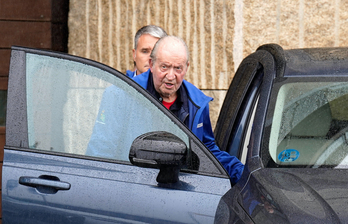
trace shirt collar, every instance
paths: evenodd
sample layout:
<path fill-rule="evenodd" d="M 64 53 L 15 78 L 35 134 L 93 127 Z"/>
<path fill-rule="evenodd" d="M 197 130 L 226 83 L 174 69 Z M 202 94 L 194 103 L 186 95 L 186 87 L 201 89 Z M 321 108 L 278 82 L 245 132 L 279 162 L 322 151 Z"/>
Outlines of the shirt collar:
<path fill-rule="evenodd" d="M 137 72 L 137 71 L 136 69 L 133 73 L 132 79 L 133 78 L 136 76 Z"/>

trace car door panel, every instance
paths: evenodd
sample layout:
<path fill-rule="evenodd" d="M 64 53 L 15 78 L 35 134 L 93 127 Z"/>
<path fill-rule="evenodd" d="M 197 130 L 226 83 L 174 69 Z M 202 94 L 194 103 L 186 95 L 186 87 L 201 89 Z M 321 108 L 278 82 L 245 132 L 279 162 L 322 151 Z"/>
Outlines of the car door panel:
<path fill-rule="evenodd" d="M 2 190 L 7 193 L 3 196 L 3 212 L 4 222 L 17 223 L 25 219 L 27 223 L 37 223 L 36 217 L 45 217 L 49 223 L 61 223 L 62 217 L 68 221 L 71 216 L 75 221 L 78 217 L 86 223 L 92 223 L 98 220 L 108 223 L 114 223 L 123 219 L 127 220 L 140 221 L 151 223 L 158 223 L 171 221 L 175 223 L 185 223 L 189 220 L 193 223 L 212 223 L 215 210 L 222 193 L 228 190 L 213 184 L 227 181 L 223 179 L 190 174 L 182 175 L 179 183 L 170 185 L 158 185 L 156 178 L 158 170 L 152 169 L 144 169 L 127 165 L 107 164 L 110 166 L 105 166 L 100 162 L 86 160 L 81 164 L 81 160 L 73 158 L 67 159 L 50 155 L 42 156 L 30 153 L 7 150 L 6 155 L 6 164 L 3 171 L 4 175 L 3 180 L 6 184 Z M 59 190 L 54 193 L 44 193 L 38 188 L 17 184 L 23 174 L 30 177 L 39 177 L 44 175 L 58 178 L 62 181 L 71 184 L 71 188 L 67 190 Z M 48 219 L 49 215 L 55 213 L 59 211 L 61 218 Z M 202 180 L 211 182 L 210 189 L 207 185 L 201 186 Z M 21 213 L 18 217 L 10 214 L 14 211 Z M 49 163 L 44 166 L 43 161 Z M 45 206 L 44 212 L 40 209 Z M 87 169 L 89 175 L 85 175 Z M 139 179 L 139 173 L 143 174 Z M 20 163 L 17 161 L 25 161 Z"/>
<path fill-rule="evenodd" d="M 14 48 L 11 63 L 9 86 L 9 113 L 7 138 L 4 157 L 2 183 L 3 223 L 45 223 L 213 223 L 216 208 L 221 197 L 231 186 L 230 181 L 224 169 L 207 148 L 179 121 L 158 102 L 139 86 L 122 74 L 110 68 L 91 61 L 71 56 L 23 48 Z M 171 184 L 157 183 L 158 169 L 137 167 L 130 163 L 127 156 L 132 142 L 137 136 L 150 131 L 166 131 L 174 134 L 183 140 L 191 153 L 197 155 L 200 163 L 198 167 L 189 164 L 179 173 L 179 182 Z M 108 146 L 107 150 L 121 150 L 122 154 L 112 155 L 108 153 L 96 154 L 88 153 L 88 146 L 96 129 L 96 124 L 116 114 L 122 125 L 115 129 L 104 128 L 111 137 L 124 136 Z M 113 94 L 113 98 L 107 106 L 108 113 L 101 109 L 103 95 L 110 86 L 117 89 Z M 96 149 L 102 151 L 105 144 L 97 144 Z M 100 139 L 109 135 L 102 134 Z"/>

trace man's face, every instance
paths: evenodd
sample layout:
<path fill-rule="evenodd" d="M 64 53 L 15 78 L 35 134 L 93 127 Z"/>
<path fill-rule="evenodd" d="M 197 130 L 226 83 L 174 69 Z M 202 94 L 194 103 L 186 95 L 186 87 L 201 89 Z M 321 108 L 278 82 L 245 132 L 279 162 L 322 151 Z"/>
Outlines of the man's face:
<path fill-rule="evenodd" d="M 138 40 L 138 42 L 137 49 L 133 49 L 133 59 L 136 65 L 135 66 L 137 71 L 137 75 L 147 71 L 149 68 L 149 64 L 150 54 L 155 44 L 159 39 L 148 34 L 142 34 Z"/>
<path fill-rule="evenodd" d="M 177 91 L 180 87 L 183 81 L 185 75 L 188 69 L 187 59 L 185 47 L 181 43 L 169 40 L 161 44 L 158 49 L 156 54 L 156 60 L 154 64 L 150 58 L 150 68 L 153 75 L 153 80 L 155 89 L 166 102 L 172 102 L 176 99 L 177 95 Z"/>

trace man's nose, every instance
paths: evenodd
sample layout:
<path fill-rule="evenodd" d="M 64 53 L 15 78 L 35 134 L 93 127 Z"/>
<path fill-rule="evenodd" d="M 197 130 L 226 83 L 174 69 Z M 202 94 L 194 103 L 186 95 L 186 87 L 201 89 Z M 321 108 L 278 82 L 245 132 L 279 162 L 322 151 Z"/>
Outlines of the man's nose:
<path fill-rule="evenodd" d="M 174 68 L 170 68 L 168 71 L 166 76 L 168 80 L 174 80 L 176 76 L 174 70 Z"/>

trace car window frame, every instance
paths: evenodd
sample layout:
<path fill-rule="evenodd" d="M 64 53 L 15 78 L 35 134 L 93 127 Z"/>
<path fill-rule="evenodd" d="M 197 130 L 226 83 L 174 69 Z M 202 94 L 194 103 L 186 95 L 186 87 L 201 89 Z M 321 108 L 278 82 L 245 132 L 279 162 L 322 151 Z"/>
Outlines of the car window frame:
<path fill-rule="evenodd" d="M 275 60 L 274 56 L 266 50 L 261 49 L 253 53 L 243 60 L 230 86 L 220 113 L 217 125 L 214 133 L 218 136 L 217 141 L 222 150 L 226 151 L 228 144 L 226 143 L 232 143 L 227 139 L 234 138 L 232 130 L 237 123 L 237 116 L 239 111 L 248 100 L 248 92 L 256 75 L 260 75 L 260 71 L 263 73 L 260 84 L 257 88 L 257 92 L 251 99 L 252 105 L 248 113 L 248 119 L 244 122 L 243 133 L 243 141 L 242 146 L 248 145 L 248 147 L 240 147 L 237 155 L 239 159 L 242 159 L 242 155 L 247 153 L 242 150 L 248 150 L 247 154 L 246 165 L 248 168 L 248 159 L 251 158 L 256 162 L 251 161 L 250 166 L 252 166 L 251 170 L 255 169 L 261 166 L 259 159 L 259 152 L 262 139 L 263 123 L 264 125 L 269 100 L 269 96 L 274 77 L 276 75 Z M 250 131 L 248 137 L 248 127 L 250 126 L 250 122 L 254 122 Z M 228 120 L 229 124 L 224 124 L 224 120 Z M 251 119 L 254 112 L 255 116 Z"/>
<path fill-rule="evenodd" d="M 249 142 L 250 138 L 251 137 L 247 137 L 249 128 L 251 129 L 255 114 L 257 105 L 257 101 L 259 97 L 261 85 L 262 85 L 263 73 L 263 69 L 261 65 L 256 71 L 253 79 L 251 83 L 241 104 L 241 108 L 238 112 L 235 124 L 233 125 L 232 132 L 228 141 L 228 145 L 227 152 L 231 155 L 239 157 L 242 161 L 242 155 L 246 153 L 244 151 Z"/>

